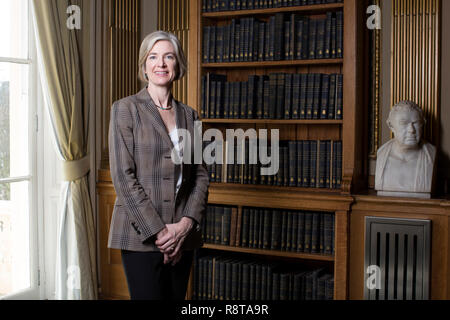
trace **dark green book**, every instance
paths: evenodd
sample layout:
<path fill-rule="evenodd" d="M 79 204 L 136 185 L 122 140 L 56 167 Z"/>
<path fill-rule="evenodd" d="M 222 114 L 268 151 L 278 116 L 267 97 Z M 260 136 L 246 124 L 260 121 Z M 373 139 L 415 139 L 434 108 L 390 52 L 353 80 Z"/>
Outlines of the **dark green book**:
<path fill-rule="evenodd" d="M 326 159 L 325 178 L 325 188 L 332 188 L 331 181 L 331 169 L 332 161 L 331 157 L 332 153 L 331 147 L 332 149 L 332 142 L 329 140 L 327 140 L 326 143 Z"/>
<path fill-rule="evenodd" d="M 260 209 L 254 209 L 254 220 L 253 243 L 253 248 L 259 248 L 259 244 L 260 232 L 259 233 L 261 226 L 261 216 L 259 210 Z"/>
<path fill-rule="evenodd" d="M 270 73 L 272 74 L 269 74 L 269 87 L 270 85 L 269 94 L 269 118 L 267 119 L 276 119 L 277 114 L 276 112 L 277 108 L 278 94 L 278 87 L 277 89 L 278 81 L 278 74 L 274 73 Z M 281 105 L 281 100 L 280 103 Z"/>
<path fill-rule="evenodd" d="M 331 32 L 332 16 L 332 12 L 327 12 L 327 14 L 325 26 L 325 34 L 324 53 L 324 57 L 325 59 L 329 59 L 331 56 Z"/>
<path fill-rule="evenodd" d="M 289 156 L 289 187 L 293 187 L 297 186 L 297 141 L 290 141 L 288 142 Z"/>
<path fill-rule="evenodd" d="M 225 82 L 224 85 L 225 94 L 223 98 L 224 98 L 223 117 L 224 119 L 228 119 L 229 117 L 230 109 L 230 105 L 231 89 L 230 91 L 231 83 L 229 82 Z"/>
<path fill-rule="evenodd" d="M 241 85 L 241 93 L 240 110 L 240 114 L 239 118 L 241 119 L 245 119 L 247 118 L 248 110 L 248 82 L 242 82 Z"/>
<path fill-rule="evenodd" d="M 285 211 L 281 211 L 281 243 L 280 247 L 281 251 L 286 251 L 287 230 L 288 219 L 287 212 Z"/>
<path fill-rule="evenodd" d="M 269 61 L 274 61 L 275 59 L 275 38 L 276 40 L 278 34 L 276 34 L 276 25 L 275 16 L 273 16 L 269 18 Z"/>
<path fill-rule="evenodd" d="M 264 76 L 259 76 L 257 82 L 256 99 L 257 103 L 256 108 L 256 119 L 263 119 L 264 117 L 264 84 L 267 79 L 268 81 L 268 77 Z"/>
<path fill-rule="evenodd" d="M 215 118 L 218 119 L 222 118 L 223 116 L 222 109 L 223 111 L 224 89 L 224 81 L 221 80 L 216 83 L 216 97 L 215 114 Z"/>
<path fill-rule="evenodd" d="M 270 80 L 267 78 L 264 79 L 264 83 L 263 104 L 263 119 L 270 119 L 270 112 L 271 94 L 270 96 L 271 91 L 271 87 Z"/>
<path fill-rule="evenodd" d="M 307 102 L 308 90 L 310 89 L 308 86 L 310 75 L 308 74 L 301 74 L 300 89 L 300 93 L 299 104 L 300 102 L 299 109 L 299 118 L 302 119 L 307 119 L 307 108 L 308 100 Z M 312 106 L 312 99 L 311 101 L 311 108 Z M 312 117 L 312 112 L 311 115 Z"/>
<path fill-rule="evenodd" d="M 281 58 L 281 60 L 290 60 L 290 54 L 289 56 L 290 48 L 290 38 L 291 28 L 290 26 L 291 22 L 289 21 L 284 21 L 284 53 Z"/>
<path fill-rule="evenodd" d="M 304 224 L 305 226 L 304 231 L 305 229 L 304 236 L 304 250 L 303 252 L 307 253 L 311 253 L 311 249 L 312 239 L 311 240 L 312 234 L 312 216 L 313 214 L 309 212 L 308 212 L 306 213 L 305 214 L 305 219 Z"/>
<path fill-rule="evenodd" d="M 284 108 L 284 119 L 289 120 L 287 119 L 292 119 L 292 103 L 293 83 L 293 74 L 287 73 L 289 74 L 285 74 L 285 99 Z"/>
<path fill-rule="evenodd" d="M 249 269 L 249 300 L 255 300 L 255 263 L 254 262 L 250 264 Z"/>
<path fill-rule="evenodd" d="M 334 279 L 332 276 L 328 278 L 326 282 L 325 295 L 325 299 L 328 300 L 333 300 L 334 298 Z"/>
<path fill-rule="evenodd" d="M 241 293 L 241 299 L 244 300 L 249 300 L 249 291 L 250 277 L 250 273 L 249 269 L 250 269 L 249 263 L 245 262 L 242 265 L 242 274 Z"/>
<path fill-rule="evenodd" d="M 312 219 L 311 236 L 311 253 L 318 253 L 320 252 L 319 248 L 320 242 L 319 236 L 320 238 L 320 217 L 321 213 L 313 213 Z"/>
<path fill-rule="evenodd" d="M 225 300 L 230 300 L 232 296 L 232 267 L 233 261 L 231 260 L 227 260 L 225 263 Z"/>
<path fill-rule="evenodd" d="M 270 249 L 271 247 L 271 239 L 272 227 L 271 229 L 272 223 L 272 214 L 270 210 L 268 209 L 264 209 L 263 212 L 264 216 L 264 220 L 263 227 L 264 225 L 263 234 L 263 243 L 262 248 L 265 249 Z"/>
<path fill-rule="evenodd" d="M 225 265 L 226 267 L 224 260 L 220 260 L 218 265 L 219 283 L 219 291 L 218 289 L 219 295 L 219 300 L 224 300 L 225 298 L 225 285 L 226 281 L 225 276 Z"/>
<path fill-rule="evenodd" d="M 320 19 L 318 20 L 317 21 L 317 33 L 316 52 L 316 59 L 323 59 L 324 57 L 325 36 L 325 28 L 326 20 L 324 19 Z"/>
<path fill-rule="evenodd" d="M 222 26 L 217 26 L 216 33 L 216 62 L 223 62 L 224 42 L 224 27 Z"/>
<path fill-rule="evenodd" d="M 272 276 L 272 295 L 271 300 L 276 301 L 280 300 L 280 275 L 278 272 L 274 272 Z"/>
<path fill-rule="evenodd" d="M 210 26 L 206 26 L 204 27 L 203 28 L 203 62 L 205 63 L 209 63 L 210 57 L 209 53 L 210 49 L 210 36 L 211 28 Z"/>
<path fill-rule="evenodd" d="M 319 165 L 318 160 L 318 155 L 319 141 L 311 141 L 310 148 L 310 188 L 317 188 L 318 186 L 318 169 Z"/>
<path fill-rule="evenodd" d="M 337 76 L 336 74 L 336 88 L 337 86 L 336 95 L 336 119 L 338 120 L 342 120 L 343 118 L 343 76 L 342 74 L 338 74 Z"/>
<path fill-rule="evenodd" d="M 219 269 L 220 257 L 217 257 L 213 259 L 213 279 L 214 283 L 213 290 L 212 299 L 217 300 L 219 300 L 220 279 L 220 271 Z"/>
<path fill-rule="evenodd" d="M 299 74 L 293 74 L 292 85 L 292 102 L 291 113 L 292 119 L 299 119 L 300 117 L 300 93 L 301 75 Z"/>
<path fill-rule="evenodd" d="M 332 220 L 334 219 L 334 215 L 332 214 L 325 214 L 324 217 L 324 254 L 332 255 L 332 238 L 333 234 L 332 225 Z"/>
<path fill-rule="evenodd" d="M 206 242 L 209 243 L 214 243 L 213 239 L 214 221 L 215 223 L 214 213 L 213 209 L 214 210 L 213 206 L 208 205 L 207 207 L 206 214 Z"/>
<path fill-rule="evenodd" d="M 299 213 L 297 212 L 293 212 L 292 215 L 292 230 L 291 235 L 292 233 L 291 240 L 291 250 L 289 251 L 296 252 L 297 252 L 297 244 L 298 226 L 298 219 Z"/>
<path fill-rule="evenodd" d="M 255 223 L 255 209 L 251 208 L 249 210 L 249 232 L 248 243 L 248 247 L 253 248 L 254 246 L 254 241 Z"/>
<path fill-rule="evenodd" d="M 254 42 L 256 37 L 255 34 L 254 26 L 255 24 L 255 18 L 249 18 L 248 21 L 248 36 L 246 39 L 248 42 L 248 46 L 247 44 L 248 50 L 248 56 L 246 61 L 253 61 L 254 47 Z"/>
<path fill-rule="evenodd" d="M 309 119 L 307 120 L 313 119 L 313 114 L 314 98 L 314 94 L 315 78 L 316 80 L 315 74 L 308 74 L 307 77 L 306 98 L 306 118 L 304 119 Z"/>
<path fill-rule="evenodd" d="M 235 82 L 234 85 L 234 99 L 233 114 L 233 118 L 235 119 L 239 119 L 240 111 L 241 105 L 240 107 L 241 99 L 241 82 Z"/>
<path fill-rule="evenodd" d="M 248 247 L 249 229 L 249 221 L 250 215 L 249 208 L 243 208 L 242 211 L 241 231 L 241 246 L 244 247 Z"/>
<path fill-rule="evenodd" d="M 310 181 L 310 173 L 311 169 L 310 162 L 310 156 L 311 152 L 310 151 L 311 145 L 311 141 L 303 141 L 303 148 L 302 159 L 303 157 L 302 165 L 302 169 L 303 187 L 308 188 L 309 188 L 311 184 Z"/>
<path fill-rule="evenodd" d="M 217 97 L 217 85 L 218 81 L 212 80 L 210 83 L 210 93 L 209 112 L 209 118 L 214 119 L 215 117 L 216 109 Z"/>
<path fill-rule="evenodd" d="M 259 22 L 258 44 L 258 50 L 257 61 L 264 61 L 265 59 L 265 48 L 266 28 L 266 23 L 262 22 Z"/>
<path fill-rule="evenodd" d="M 320 112 L 321 94 L 322 74 L 314 74 L 314 78 L 313 97 L 313 108 L 312 113 L 313 111 L 312 119 L 316 119 L 314 120 L 320 119 Z"/>
<path fill-rule="evenodd" d="M 287 145 L 283 147 L 283 183 L 282 185 L 286 187 L 289 186 L 289 150 Z"/>
<path fill-rule="evenodd" d="M 252 21 L 252 31 L 250 39 L 252 42 L 252 60 L 250 61 L 258 61 L 259 51 L 259 37 L 260 21 L 255 19 L 253 20 Z"/>
<path fill-rule="evenodd" d="M 325 232 L 324 226 L 325 222 L 325 213 L 321 213 L 323 214 L 320 214 L 320 218 L 319 235 L 319 253 L 324 254 L 324 250 L 325 244 L 324 245 L 325 240 L 325 236 L 324 232 Z"/>
<path fill-rule="evenodd" d="M 277 80 L 277 85 L 276 89 L 277 93 L 276 100 L 276 119 L 284 119 L 285 98 L 285 93 L 284 95 L 285 89 L 285 80 L 286 74 L 282 73 L 278 73 Z"/>
<path fill-rule="evenodd" d="M 261 300 L 261 282 L 262 276 L 261 271 L 262 273 L 262 267 L 260 263 L 256 263 L 255 266 L 254 270 L 255 274 L 255 281 L 254 292 L 255 290 L 254 299 L 257 300 Z"/>
<path fill-rule="evenodd" d="M 291 275 L 288 273 L 281 273 L 280 276 L 280 300 L 290 300 L 291 287 L 290 285 L 291 279 Z"/>
<path fill-rule="evenodd" d="M 296 146 L 297 144 L 296 158 L 296 162 L 297 162 L 296 166 L 297 172 L 296 174 L 297 180 L 296 186 L 299 187 L 303 187 L 303 178 L 302 174 L 303 170 L 303 141 L 297 141 Z"/>
<path fill-rule="evenodd" d="M 295 46 L 295 60 L 299 60 L 303 59 L 304 55 L 303 52 L 304 48 L 303 41 L 304 18 L 300 17 L 296 22 L 296 36 L 295 41 L 296 39 Z"/>
<path fill-rule="evenodd" d="M 217 26 L 211 26 L 210 29 L 210 36 L 209 40 L 210 44 L 209 53 L 209 63 L 217 62 L 216 61 L 216 36 Z"/>
<path fill-rule="evenodd" d="M 240 62 L 241 42 L 241 32 L 243 31 L 243 27 L 242 20 L 239 20 L 239 23 L 236 22 L 235 27 L 235 33 L 234 38 L 235 42 L 234 49 L 234 62 Z"/>
<path fill-rule="evenodd" d="M 304 248 L 305 230 L 305 213 L 303 212 L 299 212 L 298 215 L 298 220 L 297 239 L 297 252 L 304 252 Z"/>
<path fill-rule="evenodd" d="M 267 23 L 265 25 L 265 30 L 264 49 L 264 61 L 269 61 L 270 59 L 270 29 L 271 25 L 270 20 L 271 22 L 272 16 Z"/>
<path fill-rule="evenodd" d="M 207 274 L 207 300 L 210 300 L 214 298 L 213 295 L 213 272 L 214 262 L 214 258 L 210 258 L 208 261 Z"/>
<path fill-rule="evenodd" d="M 331 28 L 331 56 L 329 56 L 333 59 L 337 58 L 337 48 L 336 50 L 337 42 L 337 37 L 336 39 L 337 32 L 336 17 L 332 17 Z"/>
<path fill-rule="evenodd" d="M 221 243 L 222 235 L 223 221 L 224 207 L 220 206 L 215 206 L 214 209 L 215 222 L 214 235 L 214 242 L 215 244 L 219 244 Z"/>
<path fill-rule="evenodd" d="M 329 96 L 328 109 L 328 117 L 326 117 L 330 120 L 334 120 L 335 118 L 335 112 L 336 84 L 336 74 L 332 74 L 331 76 L 330 74 Z"/>
<path fill-rule="evenodd" d="M 274 39 L 274 60 L 277 61 L 281 60 L 284 56 L 284 48 L 283 43 L 284 37 L 279 35 L 284 35 L 284 14 L 282 13 L 277 13 L 275 14 Z"/>
<path fill-rule="evenodd" d="M 328 117 L 328 111 L 329 105 L 328 107 L 329 100 L 330 80 L 330 75 L 326 74 L 323 74 L 322 77 L 321 95 L 320 110 L 320 119 L 324 120 L 329 118 Z"/>
<path fill-rule="evenodd" d="M 258 76 L 252 75 L 250 75 L 248 79 L 248 83 L 247 102 L 247 111 L 246 118 L 249 119 L 254 119 L 255 117 L 256 112 L 255 103 L 256 97 L 255 95 L 257 91 L 257 82 Z"/>
<path fill-rule="evenodd" d="M 235 41 L 236 35 L 236 20 L 234 19 L 231 20 L 230 33 L 230 39 L 229 60 L 230 62 L 234 62 L 235 60 L 235 51 L 236 39 Z M 234 0 L 231 1 L 234 3 Z M 231 2 L 230 5 L 231 7 Z"/>
<path fill-rule="evenodd" d="M 317 20 L 313 19 L 310 19 L 309 22 L 309 59 L 316 59 L 317 41 Z"/>
<path fill-rule="evenodd" d="M 290 27 L 289 34 L 290 34 L 289 41 L 289 47 L 288 45 L 289 50 L 288 59 L 290 60 L 294 60 L 296 56 L 296 52 L 297 22 L 298 18 L 297 14 L 294 13 L 290 15 L 290 20 L 289 29 Z"/>
<path fill-rule="evenodd" d="M 224 207 L 223 210 L 223 227 L 222 231 L 221 244 L 224 245 L 229 245 L 230 243 L 230 238 L 231 222 L 231 218 L 232 208 L 230 207 Z"/>
<path fill-rule="evenodd" d="M 337 162 L 336 167 L 336 184 L 335 188 L 338 189 L 342 188 L 341 187 L 342 173 L 342 159 L 343 155 L 342 154 L 342 141 L 337 141 L 336 144 L 336 149 L 335 147 L 336 153 Z"/>
<path fill-rule="evenodd" d="M 203 259 L 197 256 L 197 268 L 196 273 L 197 275 L 196 280 L 197 292 L 196 299 L 199 300 L 203 300 L 203 282 L 204 284 L 203 277 Z"/>
<path fill-rule="evenodd" d="M 281 238 L 282 218 L 282 214 L 279 210 L 273 209 L 272 210 L 272 218 L 271 239 L 271 249 L 274 250 L 279 250 L 280 248 L 281 242 Z"/>
<path fill-rule="evenodd" d="M 237 300 L 238 296 L 238 288 L 239 284 L 238 280 L 239 270 L 239 263 L 238 261 L 234 261 L 236 262 L 232 263 L 231 270 L 231 300 Z"/>
<path fill-rule="evenodd" d="M 267 300 L 267 281 L 268 281 L 267 277 L 268 265 L 264 264 L 262 264 L 261 267 L 261 287 L 260 292 L 261 290 L 260 299 L 260 300 L 264 300 L 263 301 Z"/>
<path fill-rule="evenodd" d="M 327 159 L 327 141 L 320 141 L 319 144 L 319 173 L 318 180 L 319 178 L 318 184 L 319 188 L 326 188 L 326 173 L 327 165 L 326 167 Z"/>
<path fill-rule="evenodd" d="M 342 11 L 338 11 L 337 13 L 336 11 L 336 57 L 339 58 L 343 58 L 343 13 Z"/>
<path fill-rule="evenodd" d="M 292 243 L 292 236 L 293 224 L 292 226 L 293 220 L 293 213 L 292 211 L 288 211 L 287 213 L 287 217 L 286 236 L 286 251 L 291 251 Z"/>
<path fill-rule="evenodd" d="M 303 28 L 302 35 L 303 33 L 302 48 L 302 59 L 310 59 L 310 54 L 309 56 L 310 50 L 309 48 L 310 44 L 309 38 L 310 30 L 310 23 L 311 19 L 306 17 L 303 21 Z"/>
<path fill-rule="evenodd" d="M 223 62 L 229 62 L 230 60 L 230 40 L 231 24 L 229 24 L 224 26 L 224 35 L 223 46 L 224 44 L 223 53 Z"/>

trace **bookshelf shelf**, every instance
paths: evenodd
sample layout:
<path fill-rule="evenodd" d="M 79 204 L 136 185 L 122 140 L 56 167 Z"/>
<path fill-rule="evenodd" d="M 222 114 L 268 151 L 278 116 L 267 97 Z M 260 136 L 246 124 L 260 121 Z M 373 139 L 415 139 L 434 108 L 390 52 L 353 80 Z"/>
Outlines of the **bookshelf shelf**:
<path fill-rule="evenodd" d="M 305 66 L 314 65 L 339 65 L 343 63 L 343 59 L 314 59 L 312 60 L 286 60 L 276 61 L 238 62 L 216 63 L 203 63 L 202 66 L 204 68 L 245 68 L 268 67 L 266 68 L 273 67 L 273 68 L 280 67 Z"/>
<path fill-rule="evenodd" d="M 202 15 L 203 18 L 208 18 L 223 19 L 227 18 L 247 16 L 262 15 L 269 15 L 277 13 L 290 12 L 316 13 L 320 13 L 340 9 L 344 7 L 343 3 L 335 3 L 333 4 L 310 5 L 302 6 L 297 6 L 274 8 L 263 9 L 245 10 L 227 11 L 211 12 L 203 12 Z"/>
<path fill-rule="evenodd" d="M 287 120 L 277 119 L 273 120 L 255 119 L 202 119 L 202 122 L 206 124 L 225 124 L 229 123 L 240 124 L 272 124 L 293 125 L 342 125 L 344 121 L 340 120 Z"/>
<path fill-rule="evenodd" d="M 334 261 L 334 256 L 330 255 L 312 254 L 299 253 L 293 252 L 283 251 L 269 250 L 255 249 L 240 247 L 236 247 L 220 245 L 210 244 L 204 244 L 202 248 L 207 249 L 218 250 L 232 252 L 236 252 L 267 256 L 280 257 L 294 258 L 307 260 L 330 261 Z"/>

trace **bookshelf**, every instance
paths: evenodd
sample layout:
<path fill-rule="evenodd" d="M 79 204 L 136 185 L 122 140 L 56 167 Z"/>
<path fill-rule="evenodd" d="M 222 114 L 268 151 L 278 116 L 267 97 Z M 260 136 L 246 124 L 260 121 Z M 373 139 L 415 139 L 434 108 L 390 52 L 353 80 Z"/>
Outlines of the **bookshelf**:
<path fill-rule="evenodd" d="M 321 263 L 331 263 L 334 277 L 334 299 L 348 299 L 349 259 L 349 214 L 353 199 L 350 195 L 354 192 L 364 188 L 366 178 L 365 169 L 365 157 L 367 145 L 364 133 L 366 96 L 365 84 L 366 46 L 364 17 L 367 2 L 358 0 L 344 0 L 337 3 L 258 9 L 211 12 L 202 12 L 202 1 L 192 1 L 190 9 L 189 67 L 189 84 L 196 84 L 197 90 L 189 90 L 188 105 L 197 106 L 200 115 L 204 106 L 205 94 L 202 90 L 205 75 L 209 73 L 219 74 L 226 77 L 226 82 L 246 82 L 249 76 L 268 76 L 273 73 L 292 74 L 342 74 L 343 81 L 342 96 L 342 119 L 303 119 L 259 118 L 255 116 L 247 118 L 214 118 L 203 115 L 202 121 L 204 131 L 210 128 L 219 129 L 225 137 L 226 129 L 279 129 L 281 141 L 342 141 L 342 172 L 340 188 L 320 188 L 314 187 L 263 185 L 236 183 L 210 182 L 208 205 L 224 205 L 233 206 L 241 210 L 245 207 L 272 208 L 334 213 L 334 234 L 335 252 L 331 255 L 301 253 L 230 246 L 208 243 L 201 249 L 218 254 L 236 253 L 269 258 L 274 260 L 287 258 L 308 264 Z M 337 12 L 343 12 L 342 58 L 308 59 L 296 59 L 272 61 L 241 61 L 225 62 L 207 61 L 203 58 L 205 26 L 226 28 L 234 18 L 236 24 L 244 18 L 253 18 L 260 22 L 269 23 L 271 17 L 282 12 L 287 22 L 292 13 L 314 20 L 327 18 L 327 12 L 331 12 L 334 18 Z M 195 282 L 193 269 L 187 297 L 192 299 Z"/>

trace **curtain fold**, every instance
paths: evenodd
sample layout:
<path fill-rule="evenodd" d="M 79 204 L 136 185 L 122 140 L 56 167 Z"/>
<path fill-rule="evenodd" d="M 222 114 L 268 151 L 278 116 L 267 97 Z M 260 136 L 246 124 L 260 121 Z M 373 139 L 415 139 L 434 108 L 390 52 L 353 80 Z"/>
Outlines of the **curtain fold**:
<path fill-rule="evenodd" d="M 60 222 L 57 241 L 56 299 L 98 299 L 98 287 L 96 253 L 96 234 L 87 174 L 89 170 L 87 158 L 88 142 L 88 120 L 89 106 L 86 92 L 82 89 L 88 87 L 83 79 L 83 69 L 81 63 L 89 61 L 89 56 L 84 62 L 80 57 L 84 43 L 80 40 L 82 31 L 68 28 L 66 23 L 69 16 L 66 9 L 72 5 L 80 5 L 82 14 L 87 14 L 89 7 L 89 0 L 70 1 L 66 0 L 32 0 L 33 4 L 35 28 L 38 46 L 38 58 L 45 99 L 53 130 L 56 151 L 64 161 L 64 176 L 66 181 L 62 182 Z M 87 25 L 83 25 L 84 32 L 90 33 Z"/>

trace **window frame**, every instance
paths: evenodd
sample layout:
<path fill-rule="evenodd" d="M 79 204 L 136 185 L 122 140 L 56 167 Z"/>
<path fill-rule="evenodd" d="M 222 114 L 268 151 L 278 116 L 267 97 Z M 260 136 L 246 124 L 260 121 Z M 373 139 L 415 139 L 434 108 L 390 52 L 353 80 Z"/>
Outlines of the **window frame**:
<path fill-rule="evenodd" d="M 43 205 L 42 196 L 44 191 L 41 187 L 42 183 L 41 175 L 42 151 L 42 131 L 39 127 L 39 119 L 42 118 L 43 100 L 42 96 L 39 92 L 40 85 L 39 81 L 37 59 L 37 50 L 34 31 L 34 24 L 32 14 L 32 5 L 31 0 L 27 0 L 28 12 L 28 58 L 0 57 L 0 63 L 22 64 L 29 66 L 28 73 L 28 148 L 30 157 L 29 160 L 29 175 L 25 176 L 5 178 L 0 180 L 0 182 L 8 183 L 27 181 L 29 182 L 29 239 L 30 287 L 17 292 L 1 296 L 0 300 L 21 300 L 42 299 L 45 288 L 42 282 L 44 269 L 42 244 L 43 244 Z"/>

